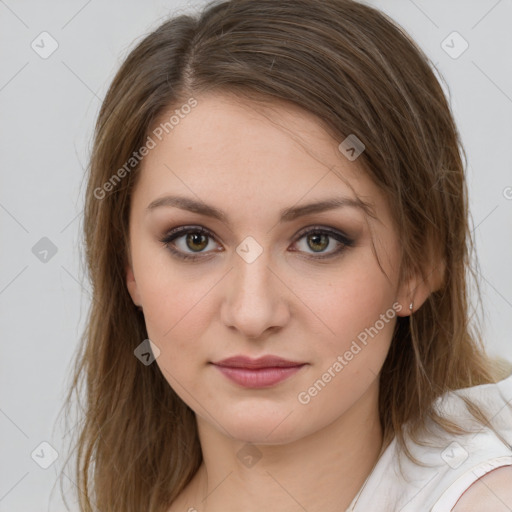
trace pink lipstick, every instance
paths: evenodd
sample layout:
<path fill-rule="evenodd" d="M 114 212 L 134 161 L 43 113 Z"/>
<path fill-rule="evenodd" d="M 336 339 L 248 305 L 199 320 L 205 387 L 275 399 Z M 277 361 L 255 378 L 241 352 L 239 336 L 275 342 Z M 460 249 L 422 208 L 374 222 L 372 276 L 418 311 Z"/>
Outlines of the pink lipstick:
<path fill-rule="evenodd" d="M 303 367 L 306 363 L 287 360 L 276 356 L 265 356 L 255 359 L 244 356 L 235 356 L 212 363 L 217 368 L 228 378 L 234 382 L 244 387 L 251 388 L 263 388 L 273 386 L 294 374 Z"/>

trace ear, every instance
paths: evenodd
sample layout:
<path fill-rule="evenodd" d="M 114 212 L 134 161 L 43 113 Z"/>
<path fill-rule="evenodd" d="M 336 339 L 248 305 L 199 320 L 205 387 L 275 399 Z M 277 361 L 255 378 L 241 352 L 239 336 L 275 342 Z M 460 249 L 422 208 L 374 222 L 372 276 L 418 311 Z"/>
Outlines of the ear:
<path fill-rule="evenodd" d="M 409 316 L 420 308 L 429 296 L 429 295 L 443 286 L 446 266 L 444 259 L 437 261 L 435 265 L 431 265 L 423 274 L 420 270 L 415 271 L 409 278 L 404 280 L 400 287 L 399 287 L 396 300 L 402 305 L 402 309 L 396 314 L 399 316 Z M 411 303 L 413 307 L 411 311 L 410 307 Z"/>
<path fill-rule="evenodd" d="M 131 262 L 126 263 L 126 284 L 131 297 L 135 305 L 141 306 L 141 300 L 134 274 Z"/>

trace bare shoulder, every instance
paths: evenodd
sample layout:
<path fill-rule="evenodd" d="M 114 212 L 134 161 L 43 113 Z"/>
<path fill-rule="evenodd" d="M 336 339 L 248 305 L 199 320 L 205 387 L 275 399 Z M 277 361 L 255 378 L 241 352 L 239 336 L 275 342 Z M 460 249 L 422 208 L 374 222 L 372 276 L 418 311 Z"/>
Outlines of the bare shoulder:
<path fill-rule="evenodd" d="M 491 510 L 494 512 L 510 512 L 512 509 L 512 466 L 504 466 L 491 471 L 473 483 L 463 494 L 451 512 L 487 512 Z"/>

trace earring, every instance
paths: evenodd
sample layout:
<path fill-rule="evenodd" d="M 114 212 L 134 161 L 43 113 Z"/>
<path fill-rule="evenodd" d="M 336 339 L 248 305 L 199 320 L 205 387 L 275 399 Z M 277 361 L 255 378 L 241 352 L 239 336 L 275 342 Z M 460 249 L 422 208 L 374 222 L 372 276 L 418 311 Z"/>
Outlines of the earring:
<path fill-rule="evenodd" d="M 413 310 L 413 302 L 411 302 L 409 306 L 410 311 L 412 312 Z"/>

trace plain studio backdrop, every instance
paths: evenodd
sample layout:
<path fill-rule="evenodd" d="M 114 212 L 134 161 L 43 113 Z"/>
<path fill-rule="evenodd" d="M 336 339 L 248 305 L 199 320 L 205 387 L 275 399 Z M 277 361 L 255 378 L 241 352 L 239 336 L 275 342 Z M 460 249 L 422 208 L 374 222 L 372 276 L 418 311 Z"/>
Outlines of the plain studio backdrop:
<path fill-rule="evenodd" d="M 0 192 L 1 251 L 0 300 L 2 344 L 0 383 L 0 512 L 65 511 L 56 479 L 66 457 L 63 422 L 55 423 L 69 382 L 70 363 L 84 325 L 90 299 L 89 284 L 82 278 L 79 255 L 83 204 L 83 178 L 88 159 L 94 122 L 109 84 L 117 68 L 135 44 L 170 15 L 193 10 L 204 2 L 190 3 L 180 0 L 76 0 L 39 2 L 35 0 L 0 0 L 0 108 L 1 185 Z M 468 157 L 467 177 L 470 191 L 470 206 L 479 260 L 485 313 L 483 332 L 488 351 L 512 359 L 512 151 L 512 2 L 508 0 L 375 0 L 368 3 L 381 9 L 407 29 L 447 80 L 447 92 Z M 65 487 L 73 487 L 72 475 L 68 470 Z M 77 510 L 74 499 L 68 503 Z"/>

